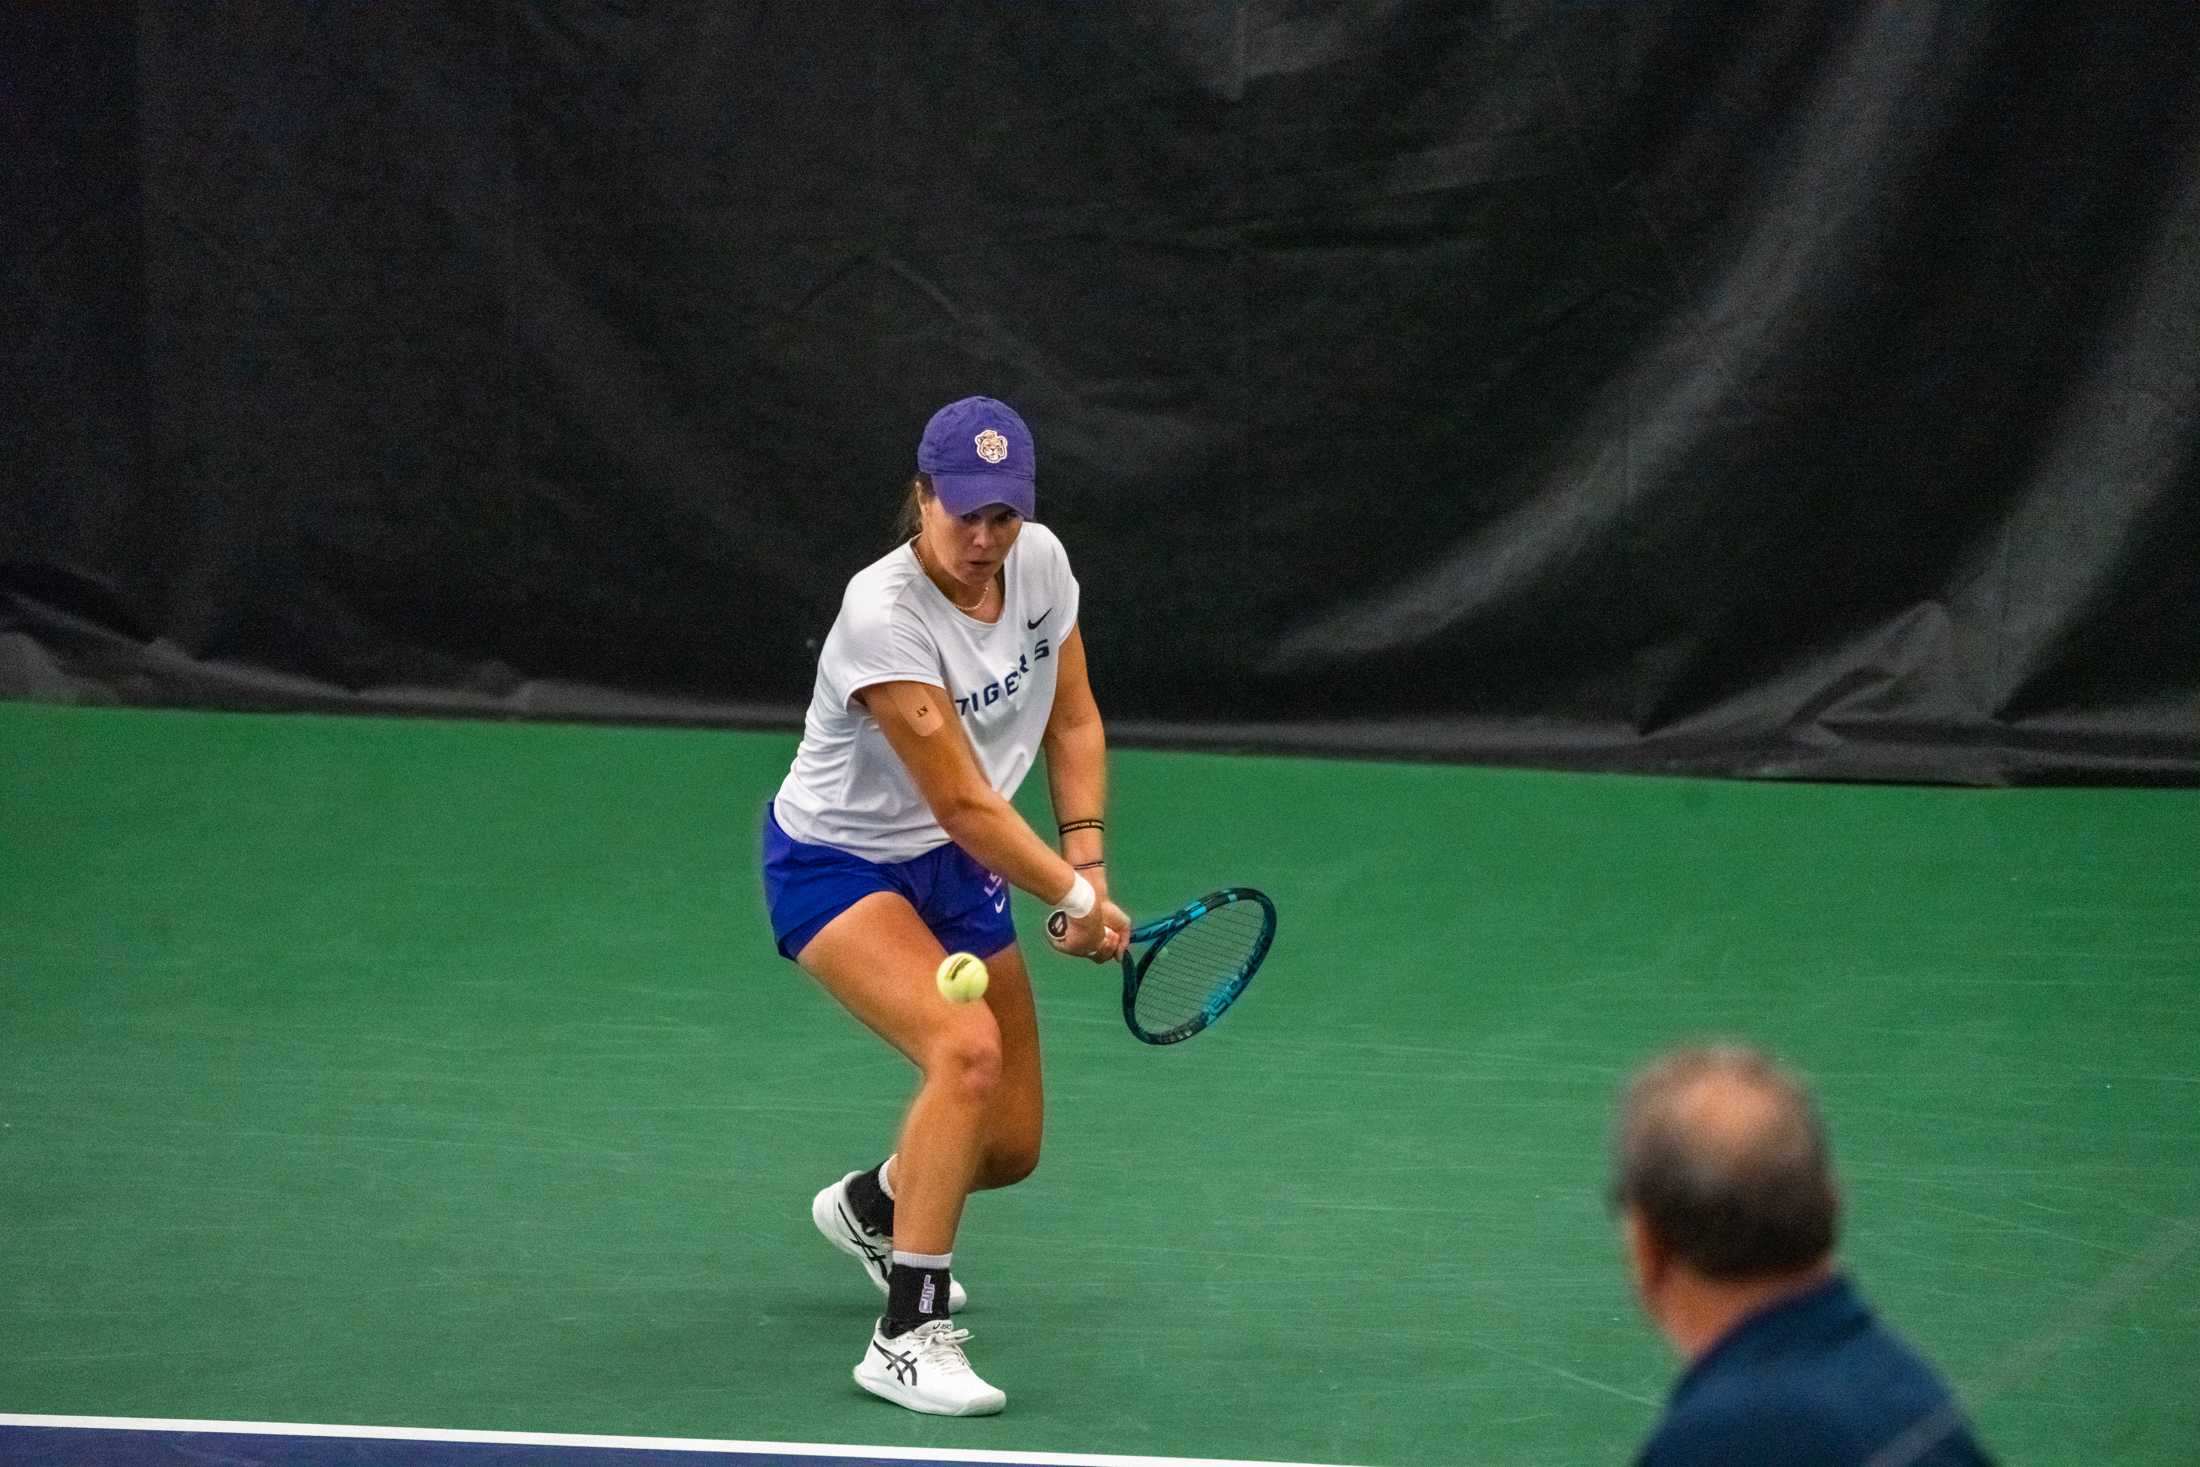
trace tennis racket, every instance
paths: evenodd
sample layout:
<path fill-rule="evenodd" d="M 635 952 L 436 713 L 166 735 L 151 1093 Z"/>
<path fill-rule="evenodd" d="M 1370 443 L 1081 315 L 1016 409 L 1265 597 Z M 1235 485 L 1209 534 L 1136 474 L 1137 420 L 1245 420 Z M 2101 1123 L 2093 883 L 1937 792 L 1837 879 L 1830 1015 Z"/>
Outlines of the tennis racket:
<path fill-rule="evenodd" d="M 1123 1016 L 1133 1036 L 1151 1045 L 1179 1043 L 1216 1022 L 1246 988 L 1268 951 L 1276 928 L 1276 911 L 1270 898 L 1256 889 L 1237 887 L 1211 892 L 1168 916 L 1134 928 L 1123 956 Z"/>

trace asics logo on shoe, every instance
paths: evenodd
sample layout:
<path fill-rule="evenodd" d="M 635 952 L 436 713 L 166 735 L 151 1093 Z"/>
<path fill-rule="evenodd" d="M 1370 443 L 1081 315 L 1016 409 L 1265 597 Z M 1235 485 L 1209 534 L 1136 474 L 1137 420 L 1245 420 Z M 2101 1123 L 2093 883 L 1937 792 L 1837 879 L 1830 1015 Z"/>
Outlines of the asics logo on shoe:
<path fill-rule="evenodd" d="M 883 1266 L 888 1262 L 890 1249 L 872 1241 L 873 1235 L 853 1218 L 844 1205 L 835 1202 L 836 1211 L 849 1237 L 863 1252 L 871 1262 Z"/>
<path fill-rule="evenodd" d="M 905 1385 L 915 1385 L 917 1378 L 917 1366 L 914 1352 L 904 1354 L 891 1351 L 874 1338 L 872 1346 L 883 1358 L 897 1381 Z"/>

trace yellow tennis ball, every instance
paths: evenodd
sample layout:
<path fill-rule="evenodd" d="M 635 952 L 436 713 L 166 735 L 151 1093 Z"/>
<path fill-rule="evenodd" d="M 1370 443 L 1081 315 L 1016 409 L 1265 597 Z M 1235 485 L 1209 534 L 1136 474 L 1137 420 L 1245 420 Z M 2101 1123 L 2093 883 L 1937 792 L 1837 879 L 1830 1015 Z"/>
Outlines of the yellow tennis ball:
<path fill-rule="evenodd" d="M 981 999 L 987 991 L 990 976 L 983 961 L 969 952 L 952 953 L 944 958 L 936 973 L 936 982 L 942 996 L 952 1003 L 969 1003 Z"/>

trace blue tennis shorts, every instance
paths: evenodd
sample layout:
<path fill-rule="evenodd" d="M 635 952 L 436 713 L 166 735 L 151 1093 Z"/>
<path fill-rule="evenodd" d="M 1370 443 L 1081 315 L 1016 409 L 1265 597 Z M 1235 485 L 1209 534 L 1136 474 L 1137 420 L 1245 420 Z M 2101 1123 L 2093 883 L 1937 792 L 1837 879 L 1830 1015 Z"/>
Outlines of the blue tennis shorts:
<path fill-rule="evenodd" d="M 1011 903 L 1004 881 L 951 842 L 906 862 L 873 862 L 834 848 L 795 841 L 780 828 L 768 801 L 763 825 L 762 864 L 764 891 L 778 951 L 791 960 L 832 920 L 871 892 L 891 891 L 904 895 L 947 951 L 991 956 L 1016 941 Z"/>

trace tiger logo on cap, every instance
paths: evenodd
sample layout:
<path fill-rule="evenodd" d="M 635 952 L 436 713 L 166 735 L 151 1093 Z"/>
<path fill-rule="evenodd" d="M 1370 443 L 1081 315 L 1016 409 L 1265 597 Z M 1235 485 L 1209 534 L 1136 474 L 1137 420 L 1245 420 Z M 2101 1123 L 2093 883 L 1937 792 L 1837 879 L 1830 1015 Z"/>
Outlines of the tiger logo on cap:
<path fill-rule="evenodd" d="M 977 455 L 987 463 L 997 465 L 1003 462 L 1008 454 L 1008 442 L 1002 434 L 990 427 L 975 436 L 974 442 Z"/>

